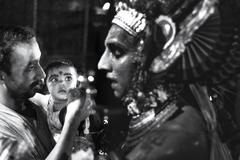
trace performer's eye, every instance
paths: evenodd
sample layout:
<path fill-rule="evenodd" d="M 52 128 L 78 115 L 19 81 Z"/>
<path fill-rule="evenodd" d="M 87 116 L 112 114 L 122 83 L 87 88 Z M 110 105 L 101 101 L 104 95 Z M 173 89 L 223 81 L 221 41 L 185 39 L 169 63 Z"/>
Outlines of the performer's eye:
<path fill-rule="evenodd" d="M 123 49 L 115 45 L 109 45 L 109 48 L 113 55 L 117 58 L 119 58 L 124 55 L 124 53 Z"/>
<path fill-rule="evenodd" d="M 120 58 L 123 54 L 119 49 L 116 49 L 114 53 L 116 58 Z"/>

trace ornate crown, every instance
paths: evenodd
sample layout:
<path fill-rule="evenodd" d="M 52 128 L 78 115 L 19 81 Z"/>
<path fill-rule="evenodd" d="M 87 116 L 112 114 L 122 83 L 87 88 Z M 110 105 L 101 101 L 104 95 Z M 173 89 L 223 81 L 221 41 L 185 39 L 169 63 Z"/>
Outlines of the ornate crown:
<path fill-rule="evenodd" d="M 138 34 L 139 33 L 145 29 L 146 25 L 146 18 L 145 14 L 140 13 L 133 9 L 129 8 L 125 8 L 123 9 L 119 9 L 119 10 L 115 16 L 112 21 L 112 23 L 117 25 L 124 29 L 125 30 L 130 34 L 134 36 L 137 36 Z"/>

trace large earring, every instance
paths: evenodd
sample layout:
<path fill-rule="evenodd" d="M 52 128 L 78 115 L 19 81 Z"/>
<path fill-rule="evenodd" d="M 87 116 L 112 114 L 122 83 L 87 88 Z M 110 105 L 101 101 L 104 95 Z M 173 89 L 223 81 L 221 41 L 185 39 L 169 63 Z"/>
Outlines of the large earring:
<path fill-rule="evenodd" d="M 143 57 L 144 57 L 142 52 L 144 47 L 144 42 L 142 38 L 137 45 L 137 50 L 132 58 L 134 59 L 132 59 L 134 63 L 140 64 L 140 66 L 143 66 L 143 61 L 144 61 Z"/>
<path fill-rule="evenodd" d="M 166 49 L 173 41 L 175 37 L 176 33 L 176 28 L 175 24 L 170 17 L 162 15 L 160 15 L 155 21 L 157 25 L 159 25 L 161 27 L 164 37 L 165 35 L 166 41 L 166 42 L 163 48 L 164 49 Z"/>

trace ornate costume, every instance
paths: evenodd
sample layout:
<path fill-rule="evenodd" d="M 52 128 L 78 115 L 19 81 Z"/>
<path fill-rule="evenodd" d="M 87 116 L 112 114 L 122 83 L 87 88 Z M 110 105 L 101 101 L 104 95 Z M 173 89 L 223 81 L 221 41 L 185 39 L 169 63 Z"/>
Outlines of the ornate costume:
<path fill-rule="evenodd" d="M 129 125 L 129 130 L 127 138 L 121 149 L 111 154 L 113 158 L 118 158 L 135 160 L 166 159 L 170 160 L 177 159 L 211 160 L 232 159 L 231 154 L 227 146 L 220 141 L 216 128 L 217 124 L 215 111 L 212 102 L 210 102 L 208 90 L 213 86 L 217 86 L 235 74 L 239 69 L 240 41 L 239 37 L 240 33 L 239 12 L 239 6 L 238 2 L 233 0 L 228 2 L 215 0 L 129 0 L 116 3 L 116 14 L 112 21 L 113 25 L 110 30 L 107 38 L 112 37 L 117 37 L 119 41 L 126 44 L 134 53 L 133 60 L 137 67 L 127 93 L 122 99 L 127 108 L 132 118 Z"/>

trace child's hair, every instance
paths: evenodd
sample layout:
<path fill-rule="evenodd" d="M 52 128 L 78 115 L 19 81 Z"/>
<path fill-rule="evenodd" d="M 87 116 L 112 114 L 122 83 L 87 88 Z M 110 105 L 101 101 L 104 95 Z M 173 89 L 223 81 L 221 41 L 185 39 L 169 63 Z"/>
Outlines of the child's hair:
<path fill-rule="evenodd" d="M 64 66 L 69 67 L 73 67 L 76 71 L 77 73 L 77 69 L 73 63 L 73 62 L 67 59 L 56 59 L 54 60 L 53 60 L 49 63 L 47 65 L 45 69 L 46 76 L 46 80 L 47 78 L 50 70 L 51 70 L 55 68 L 58 68 Z"/>

